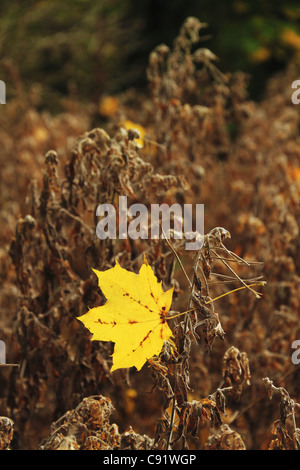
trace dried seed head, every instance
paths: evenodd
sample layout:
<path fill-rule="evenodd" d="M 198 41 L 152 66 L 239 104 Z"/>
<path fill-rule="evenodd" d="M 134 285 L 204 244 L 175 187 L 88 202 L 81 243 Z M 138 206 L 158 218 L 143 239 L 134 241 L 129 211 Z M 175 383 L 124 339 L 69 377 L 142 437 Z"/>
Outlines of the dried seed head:
<path fill-rule="evenodd" d="M 47 152 L 45 156 L 45 160 L 46 164 L 51 165 L 58 165 L 58 156 L 56 151 L 52 150 L 51 150 Z"/>
<path fill-rule="evenodd" d="M 185 34 L 189 35 L 192 42 L 197 42 L 199 39 L 199 32 L 201 29 L 206 27 L 208 25 L 205 23 L 201 23 L 198 18 L 194 17 L 191 16 L 186 19 L 182 27 L 180 32 L 181 34 L 185 33 Z"/>
<path fill-rule="evenodd" d="M 0 417 L 0 450 L 4 450 L 9 448 L 10 443 L 13 437 L 14 426 L 14 422 L 9 418 L 5 417 Z"/>

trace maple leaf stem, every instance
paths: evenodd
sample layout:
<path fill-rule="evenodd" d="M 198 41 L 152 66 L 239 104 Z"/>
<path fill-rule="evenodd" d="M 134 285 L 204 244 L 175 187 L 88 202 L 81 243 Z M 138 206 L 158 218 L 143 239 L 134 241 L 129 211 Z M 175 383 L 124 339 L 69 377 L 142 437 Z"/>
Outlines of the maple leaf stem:
<path fill-rule="evenodd" d="M 181 312 L 177 314 L 170 316 L 164 317 L 168 320 L 176 318 L 190 312 L 194 310 L 194 308 L 192 308 L 186 311 L 182 312 Z"/>

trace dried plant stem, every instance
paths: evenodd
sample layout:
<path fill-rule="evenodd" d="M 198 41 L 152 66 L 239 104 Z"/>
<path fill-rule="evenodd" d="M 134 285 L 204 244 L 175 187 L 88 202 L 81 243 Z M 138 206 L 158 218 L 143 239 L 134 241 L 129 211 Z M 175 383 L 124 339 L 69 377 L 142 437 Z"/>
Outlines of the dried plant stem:
<path fill-rule="evenodd" d="M 260 286 L 264 286 L 265 284 L 265 282 L 260 282 L 262 283 L 256 283 L 245 286 L 240 287 L 225 293 L 218 296 L 211 300 L 207 301 L 206 300 L 206 304 L 208 304 L 212 302 L 228 295 L 235 292 L 247 288 L 245 287 L 251 288 L 249 287 Z M 253 292 L 255 292 L 254 290 Z"/>
<path fill-rule="evenodd" d="M 241 283 L 253 293 L 256 297 L 256 298 L 260 298 L 260 295 L 244 282 L 238 275 L 229 265 L 225 260 L 219 257 L 218 253 L 212 249 L 211 251 L 215 254 L 215 255 L 234 275 Z"/>
<path fill-rule="evenodd" d="M 179 257 L 176 251 L 169 240 L 166 236 L 163 227 L 161 223 L 162 234 L 163 232 L 164 238 L 165 240 L 173 252 L 184 274 L 190 286 L 191 288 L 192 286 L 191 282 Z"/>
<path fill-rule="evenodd" d="M 170 419 L 170 424 L 169 429 L 166 446 L 166 450 L 169 450 L 172 437 L 174 422 L 175 411 L 176 405 L 176 400 L 175 396 L 173 396 L 172 403 L 172 407 Z"/>

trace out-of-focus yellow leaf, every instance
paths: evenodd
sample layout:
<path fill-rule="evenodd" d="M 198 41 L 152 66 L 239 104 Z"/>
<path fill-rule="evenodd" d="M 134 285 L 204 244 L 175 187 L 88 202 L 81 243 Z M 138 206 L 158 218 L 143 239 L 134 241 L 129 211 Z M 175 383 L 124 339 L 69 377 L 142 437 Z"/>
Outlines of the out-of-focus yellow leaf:
<path fill-rule="evenodd" d="M 144 146 L 144 139 L 146 132 L 145 128 L 142 126 L 129 120 L 125 120 L 120 124 L 127 130 L 132 129 L 137 131 L 138 132 L 140 137 L 136 139 L 135 140 L 135 141 L 140 148 L 143 148 Z"/>
<path fill-rule="evenodd" d="M 287 45 L 292 46 L 294 49 L 299 50 L 300 50 L 300 35 L 298 34 L 294 31 L 286 28 L 287 29 L 284 29 L 281 35 L 281 38 L 283 42 Z"/>
<path fill-rule="evenodd" d="M 109 117 L 116 113 L 119 107 L 119 99 L 113 96 L 106 96 L 100 100 L 99 106 L 99 110 L 100 114 L 104 117 Z"/>
<path fill-rule="evenodd" d="M 261 63 L 267 61 L 271 56 L 271 50 L 265 47 L 261 47 L 252 52 L 251 57 L 251 61 L 255 63 Z"/>

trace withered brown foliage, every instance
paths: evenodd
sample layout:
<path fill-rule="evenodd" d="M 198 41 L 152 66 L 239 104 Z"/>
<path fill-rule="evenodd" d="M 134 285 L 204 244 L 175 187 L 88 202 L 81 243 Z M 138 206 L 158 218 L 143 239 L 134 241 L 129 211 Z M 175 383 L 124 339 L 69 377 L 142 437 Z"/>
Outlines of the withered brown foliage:
<path fill-rule="evenodd" d="M 0 419 L 0 450 L 8 450 L 12 439 L 13 437 L 13 428 L 14 424 L 12 420 L 6 417 L 1 416 Z"/>
<path fill-rule="evenodd" d="M 39 446 L 39 450 L 114 450 L 118 449 L 123 450 L 149 450 L 152 445 L 152 440 L 146 436 L 142 436 L 134 432 L 130 426 L 121 434 L 116 423 L 110 423 L 110 418 L 114 408 L 110 399 L 100 396 L 92 396 L 83 399 L 75 409 L 67 412 L 54 423 L 51 426 L 49 435 Z"/>
<path fill-rule="evenodd" d="M 120 96 L 118 108 L 107 120 L 90 131 L 93 111 L 75 108 L 56 118 L 38 114 L 32 101 L 24 106 L 25 118 L 17 120 L 18 101 L 10 111 L 10 121 L 3 128 L 4 187 L 1 238 L 6 245 L 1 251 L 2 305 L 0 334 L 6 344 L 9 362 L 19 364 L 18 368 L 0 367 L 1 393 L 0 412 L 14 422 L 14 440 L 9 425 L 3 447 L 58 449 L 290 449 L 299 447 L 299 367 L 291 362 L 292 342 L 300 338 L 299 317 L 299 229 L 300 195 L 299 112 L 290 100 L 290 86 L 297 71 L 291 64 L 285 75 L 274 77 L 262 102 L 255 103 L 247 99 L 247 77 L 242 74 L 222 74 L 217 67 L 217 58 L 201 42 L 204 26 L 195 18 L 188 17 L 172 47 L 158 46 L 150 56 L 148 71 L 150 97 L 140 97 L 130 91 Z M 192 311 L 171 321 L 176 348 L 166 342 L 160 355 L 151 359 L 140 373 L 126 369 L 109 374 L 112 343 L 90 342 L 90 336 L 76 317 L 104 301 L 91 268 L 103 270 L 113 267 L 116 259 L 126 269 L 137 272 L 145 255 L 165 289 L 174 286 L 173 312 Z M 187 254 L 183 240 L 99 240 L 96 235 L 96 206 L 106 202 L 117 205 L 121 195 L 128 196 L 128 203 L 205 203 L 205 235 L 203 247 L 197 253 Z M 146 128 L 145 146 L 138 147 L 136 130 L 126 130 L 119 123 L 130 118 Z M 241 287 L 238 292 L 222 297 L 224 293 Z M 262 280 L 268 281 L 264 288 L 256 285 Z"/>

